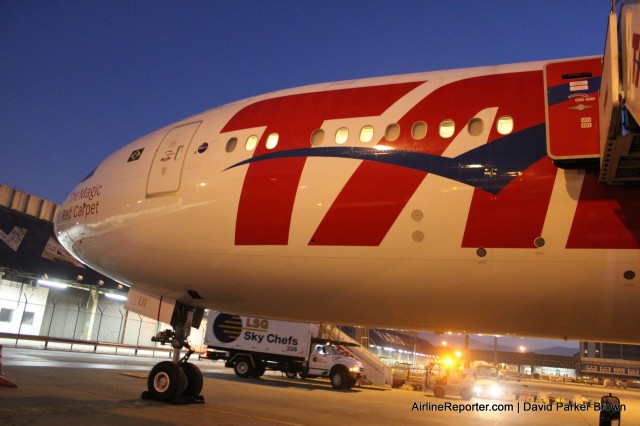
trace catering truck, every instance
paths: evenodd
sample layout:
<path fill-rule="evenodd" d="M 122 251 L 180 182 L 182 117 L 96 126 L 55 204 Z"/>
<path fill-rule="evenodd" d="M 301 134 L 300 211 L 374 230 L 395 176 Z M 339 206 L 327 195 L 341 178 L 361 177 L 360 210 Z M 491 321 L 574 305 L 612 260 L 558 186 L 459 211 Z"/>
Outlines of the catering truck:
<path fill-rule="evenodd" d="M 225 366 L 233 369 L 238 377 L 260 377 L 267 369 L 282 371 L 291 379 L 298 374 L 304 378 L 325 377 L 329 378 L 334 389 L 348 389 L 353 387 L 359 379 L 364 376 L 364 368 L 360 362 L 339 350 L 340 345 L 350 345 L 345 342 L 337 342 L 322 338 L 319 334 L 320 329 L 319 325 L 248 317 L 211 311 L 208 316 L 207 329 L 205 335 L 205 343 L 208 348 L 208 359 L 225 359 Z"/>

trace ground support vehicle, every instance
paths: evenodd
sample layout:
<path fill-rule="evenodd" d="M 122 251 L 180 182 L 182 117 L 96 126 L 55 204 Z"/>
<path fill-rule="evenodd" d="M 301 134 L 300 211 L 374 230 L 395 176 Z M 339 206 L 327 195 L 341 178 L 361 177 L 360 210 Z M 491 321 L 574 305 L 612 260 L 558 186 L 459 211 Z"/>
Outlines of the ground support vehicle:
<path fill-rule="evenodd" d="M 466 369 L 462 368 L 462 361 L 457 362 L 447 359 L 442 362 L 434 362 L 429 364 L 426 369 L 423 389 L 431 389 L 437 398 L 442 398 L 448 395 L 455 395 L 459 396 L 464 400 L 469 400 L 473 397 L 488 398 L 498 398 L 504 393 L 498 383 L 499 376 L 497 367 L 484 363 L 478 363 L 473 369 Z"/>
<path fill-rule="evenodd" d="M 337 345 L 346 346 L 351 343 L 332 341 L 319 336 L 320 327 L 315 324 L 300 323 L 248 317 L 211 311 L 209 314 L 205 342 L 209 350 L 208 359 L 224 359 L 226 367 L 233 368 L 238 377 L 261 377 L 266 370 L 283 371 L 290 379 L 298 375 L 304 378 L 324 377 L 329 378 L 334 389 L 349 389 L 356 385 L 357 381 L 364 377 L 364 368 L 358 360 L 342 353 L 337 349 Z"/>

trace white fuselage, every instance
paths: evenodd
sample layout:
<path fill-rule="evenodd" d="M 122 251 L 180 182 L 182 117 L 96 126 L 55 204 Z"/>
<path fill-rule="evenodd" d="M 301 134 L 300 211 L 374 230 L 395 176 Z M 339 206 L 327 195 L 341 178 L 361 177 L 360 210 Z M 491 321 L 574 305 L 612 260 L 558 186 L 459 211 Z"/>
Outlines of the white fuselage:
<path fill-rule="evenodd" d="M 273 93 L 226 105 L 175 123 L 131 143 L 109 156 L 71 195 L 59 211 L 55 227 L 61 243 L 80 260 L 120 282 L 197 306 L 258 317 L 408 329 L 632 342 L 640 337 L 640 278 L 640 252 L 633 222 L 604 226 L 604 232 L 589 224 L 613 220 L 609 217 L 591 218 L 584 186 L 594 187 L 588 169 L 559 170 L 538 149 L 544 146 L 545 104 L 542 62 L 518 65 L 399 76 L 311 86 Z M 481 151 L 483 147 L 521 143 L 518 135 L 528 135 L 526 147 L 505 148 L 505 153 L 532 152 L 532 160 L 501 166 L 502 150 Z M 636 217 L 636 188 L 616 198 L 629 201 Z M 499 120 L 511 117 L 513 130 L 497 130 Z M 349 130 L 344 144 L 334 141 L 341 128 Z M 323 142 L 311 142 L 316 129 L 324 130 Z M 395 139 L 388 125 L 398 123 L 399 137 Z M 257 136 L 257 147 L 246 146 L 252 134 Z M 427 136 L 421 137 L 419 122 L 424 122 Z M 272 133 L 279 135 L 275 146 L 268 140 Z"/>

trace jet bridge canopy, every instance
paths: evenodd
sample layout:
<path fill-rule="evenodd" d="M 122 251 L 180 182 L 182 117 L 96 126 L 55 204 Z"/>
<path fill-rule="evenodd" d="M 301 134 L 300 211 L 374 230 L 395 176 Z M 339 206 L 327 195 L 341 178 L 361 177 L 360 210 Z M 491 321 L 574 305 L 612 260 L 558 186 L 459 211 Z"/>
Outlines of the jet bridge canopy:
<path fill-rule="evenodd" d="M 640 57 L 640 3 L 624 4 L 620 10 L 619 21 L 614 7 L 610 14 L 604 56 L 599 108 L 600 134 L 600 181 L 612 184 L 640 183 L 640 129 L 637 124 L 640 119 L 640 93 L 638 88 L 640 77 L 640 68 L 638 64 Z"/>

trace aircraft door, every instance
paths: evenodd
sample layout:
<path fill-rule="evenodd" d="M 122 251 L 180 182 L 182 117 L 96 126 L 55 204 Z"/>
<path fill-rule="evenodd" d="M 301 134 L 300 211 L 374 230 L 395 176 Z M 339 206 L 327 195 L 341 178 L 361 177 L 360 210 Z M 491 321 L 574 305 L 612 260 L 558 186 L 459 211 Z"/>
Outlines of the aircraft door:
<path fill-rule="evenodd" d="M 598 92 L 602 65 L 600 58 L 592 58 L 549 63 L 544 68 L 544 74 L 546 111 L 547 152 L 552 159 L 558 161 L 572 161 L 599 158 L 600 153 L 599 138 L 599 115 Z"/>
<path fill-rule="evenodd" d="M 147 197 L 153 196 L 166 195 L 177 192 L 180 187 L 182 171 L 185 158 L 191 141 L 201 122 L 195 122 L 172 128 L 165 136 L 156 151 L 149 173 L 147 185 Z"/>

